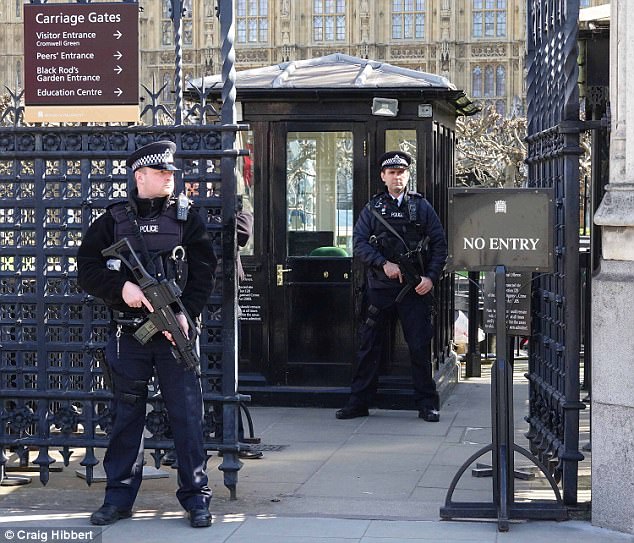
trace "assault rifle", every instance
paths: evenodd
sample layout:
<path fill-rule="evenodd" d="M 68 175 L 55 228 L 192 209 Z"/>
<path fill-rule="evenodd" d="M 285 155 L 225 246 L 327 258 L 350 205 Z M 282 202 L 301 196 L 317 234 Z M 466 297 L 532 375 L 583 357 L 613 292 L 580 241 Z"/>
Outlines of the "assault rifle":
<path fill-rule="evenodd" d="M 423 255 L 427 248 L 429 241 L 429 235 L 418 243 L 415 249 L 402 252 L 395 248 L 392 243 L 381 243 L 376 236 L 372 236 L 370 242 L 376 245 L 381 252 L 389 261 L 393 262 L 399 266 L 405 284 L 397 296 L 395 302 L 400 302 L 408 292 L 415 288 L 421 281 L 421 273 L 424 273 Z M 418 266 L 414 263 L 418 261 Z"/>
<path fill-rule="evenodd" d="M 200 361 L 196 346 L 197 332 L 196 326 L 185 309 L 180 298 L 182 291 L 174 280 L 163 279 L 159 281 L 147 272 L 127 238 L 124 238 L 101 251 L 104 257 L 112 257 L 120 260 L 132 273 L 137 283 L 155 310 L 147 315 L 147 320 L 135 331 L 134 336 L 144 346 L 156 333 L 166 331 L 170 333 L 175 344 L 171 349 L 176 361 L 180 362 L 200 376 Z M 176 313 L 184 313 L 189 326 L 189 338 L 185 335 L 176 317 Z M 129 251 L 129 260 L 123 255 L 122 251 Z"/>

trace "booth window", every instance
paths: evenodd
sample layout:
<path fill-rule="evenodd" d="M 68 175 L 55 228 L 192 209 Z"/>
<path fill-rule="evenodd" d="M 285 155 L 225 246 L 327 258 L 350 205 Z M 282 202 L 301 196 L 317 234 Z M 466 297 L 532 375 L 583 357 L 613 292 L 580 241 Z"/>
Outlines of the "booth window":
<path fill-rule="evenodd" d="M 353 209 L 352 205 L 353 169 L 353 140 L 351 132 L 340 132 L 289 132 L 287 139 L 287 163 L 286 167 L 287 181 L 287 239 L 289 256 L 352 256 Z"/>
<path fill-rule="evenodd" d="M 410 167 L 410 180 L 408 184 L 409 190 L 417 191 L 417 138 L 415 129 L 393 129 L 385 131 L 385 151 L 399 150 L 408 153 L 412 158 L 412 163 Z"/>

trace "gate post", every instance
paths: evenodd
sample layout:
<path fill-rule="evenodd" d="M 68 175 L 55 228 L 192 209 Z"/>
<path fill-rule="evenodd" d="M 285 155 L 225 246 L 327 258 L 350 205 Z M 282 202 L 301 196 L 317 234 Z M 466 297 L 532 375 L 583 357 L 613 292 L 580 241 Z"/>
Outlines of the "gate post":
<path fill-rule="evenodd" d="M 183 28 L 182 19 L 182 11 L 183 9 L 182 0 L 171 0 L 172 4 L 172 15 L 174 42 L 175 60 L 174 84 L 175 96 L 175 112 L 174 125 L 181 125 L 183 121 L 183 83 L 182 52 L 182 32 Z"/>
<path fill-rule="evenodd" d="M 634 297 L 634 155 L 631 129 L 634 124 L 634 103 L 631 99 L 631 86 L 634 82 L 634 71 L 631 67 L 631 55 L 634 50 L 634 31 L 629 23 L 633 10 L 632 3 L 625 0 L 612 0 L 610 19 L 610 100 L 611 108 L 610 173 L 605 195 L 596 213 L 594 223 L 601 226 L 602 252 L 599 274 L 593 278 L 592 305 L 592 365 L 592 523 L 600 526 L 634 534 L 634 503 L 631 492 L 634 485 L 634 430 L 632 424 L 634 416 L 634 340 L 631 333 L 631 304 Z"/>
<path fill-rule="evenodd" d="M 228 155 L 224 153 L 221 162 L 222 218 L 222 255 L 223 293 L 222 304 L 223 326 L 222 392 L 224 397 L 223 408 L 223 444 L 226 448 L 223 457 L 223 461 L 219 468 L 225 475 L 225 485 L 230 491 L 232 500 L 236 498 L 237 471 L 242 464 L 238 459 L 238 435 L 239 397 L 237 389 L 238 383 L 237 314 L 237 287 L 236 254 L 237 249 L 236 228 L 237 192 L 236 184 L 236 154 Z M 222 92 L 221 123 L 224 127 L 236 125 L 236 82 L 234 39 L 235 35 L 235 21 L 233 0 L 218 0 L 221 36 L 222 70 L 223 87 Z M 224 130 L 222 134 L 222 151 L 234 150 L 236 138 L 234 130 Z"/>

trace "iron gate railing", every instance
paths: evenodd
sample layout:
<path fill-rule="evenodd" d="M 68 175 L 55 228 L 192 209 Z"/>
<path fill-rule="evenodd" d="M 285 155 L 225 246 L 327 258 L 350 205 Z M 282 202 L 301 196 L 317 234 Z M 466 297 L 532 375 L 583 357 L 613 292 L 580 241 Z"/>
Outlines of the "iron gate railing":
<path fill-rule="evenodd" d="M 213 236 L 217 254 L 222 260 L 215 291 L 204 309 L 200 347 L 205 420 L 205 449 L 226 451 L 221 466 L 225 484 L 235 498 L 238 462 L 237 418 L 242 397 L 237 393 L 235 243 L 235 162 L 245 151 L 235 149 L 236 132 L 247 127 L 235 125 L 235 74 L 233 48 L 233 3 L 229 0 L 219 0 L 224 84 L 220 112 L 207 103 L 205 89 L 200 89 L 197 104 L 187 111 L 183 103 L 181 39 L 181 0 L 171 0 L 174 12 L 176 105 L 172 111 L 158 101 L 163 89 L 154 92 L 146 88 L 148 103 L 143 112 L 151 121 L 149 126 L 24 126 L 20 92 L 11 92 L 12 101 L 0 120 L 0 349 L 0 475 L 6 476 L 7 450 L 16 451 L 23 467 L 31 463 L 39 466 L 41 483 L 48 483 L 51 463 L 50 448 L 59 448 L 66 465 L 77 448 L 86 450 L 79 464 L 86 467 L 86 479 L 90 484 L 98 460 L 94 449 L 106 446 L 111 423 L 110 392 L 104 388 L 99 358 L 108 335 L 109 312 L 102 302 L 82 293 L 77 284 L 76 253 L 88 225 L 114 200 L 126 198 L 131 177 L 124 161 L 137 147 L 161 139 L 170 139 L 177 144 L 176 161 L 183 173 L 177 175 L 177 190 L 184 189 L 192 197 Z M 156 387 L 148 402 L 146 450 L 150 448 L 157 468 L 164 452 L 172 446 L 167 415 Z M 219 419 L 217 405 L 224 406 Z M 36 449 L 36 459 L 29 456 Z"/>
<path fill-rule="evenodd" d="M 530 393 L 528 422 L 531 450 L 546 465 L 550 467 L 563 489 L 563 500 L 566 505 L 577 504 L 578 462 L 584 458 L 579 451 L 579 411 L 585 407 L 579 400 L 580 317 L 579 252 L 579 177 L 580 133 L 577 51 L 579 0 L 528 0 L 527 55 L 528 159 L 530 187 L 553 187 L 555 195 L 555 272 L 535 279 L 533 293 L 532 335 L 529 348 L 529 369 L 528 374 Z"/>

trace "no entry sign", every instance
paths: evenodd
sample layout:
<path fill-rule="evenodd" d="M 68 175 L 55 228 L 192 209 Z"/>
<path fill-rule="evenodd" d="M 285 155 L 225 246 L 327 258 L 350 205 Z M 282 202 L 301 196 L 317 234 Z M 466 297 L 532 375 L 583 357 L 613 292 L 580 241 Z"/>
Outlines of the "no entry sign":
<path fill-rule="evenodd" d="M 512 271 L 550 272 L 553 267 L 553 219 L 554 209 L 552 189 L 497 189 L 449 188 L 449 224 L 448 233 L 449 247 L 448 270 L 492 270 L 501 265 Z"/>
<path fill-rule="evenodd" d="M 138 121 L 138 5 L 130 3 L 92 3 L 88 4 L 24 4 L 25 82 L 25 119 L 30 122 Z"/>

